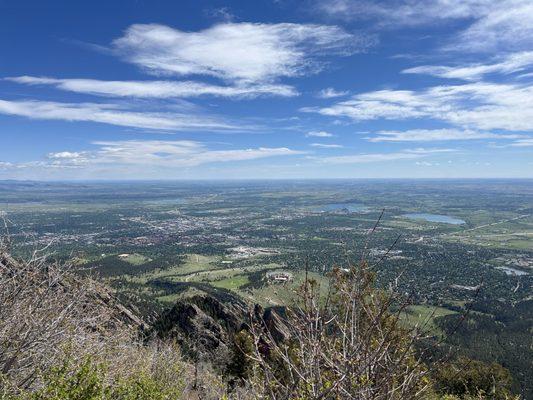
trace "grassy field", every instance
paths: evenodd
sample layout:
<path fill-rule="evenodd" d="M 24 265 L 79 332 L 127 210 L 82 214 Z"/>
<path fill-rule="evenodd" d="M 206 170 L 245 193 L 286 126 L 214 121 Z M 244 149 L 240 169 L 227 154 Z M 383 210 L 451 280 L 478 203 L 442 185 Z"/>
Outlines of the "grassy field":
<path fill-rule="evenodd" d="M 488 247 L 500 248 L 518 250 L 533 250 L 533 216 L 528 216 L 520 219 L 502 220 L 483 225 L 478 225 L 472 229 L 461 231 L 445 237 L 446 240 L 455 241 L 459 241 L 463 243 Z"/>
<path fill-rule="evenodd" d="M 245 288 L 250 282 L 250 275 L 259 271 L 264 274 L 272 270 L 280 270 L 280 265 L 272 263 L 264 265 L 258 257 L 257 263 L 245 267 L 237 266 L 233 267 L 221 263 L 221 257 L 204 256 L 193 254 L 189 254 L 185 263 L 180 266 L 164 270 L 160 270 L 138 277 L 127 277 L 130 281 L 138 283 L 145 283 L 152 279 L 165 279 L 171 282 L 207 283 L 215 287 L 233 291 L 251 302 L 267 306 L 287 304 L 296 299 L 296 289 L 301 286 L 305 279 L 304 271 L 291 272 L 294 278 L 292 282 L 284 284 L 278 284 L 263 282 L 260 288 Z M 327 291 L 327 279 L 318 273 L 309 273 L 309 277 L 315 279 L 320 286 L 321 294 L 325 296 Z M 174 302 L 178 296 L 173 294 L 160 296 L 156 293 L 151 293 L 160 301 L 167 303 Z"/>
<path fill-rule="evenodd" d="M 141 265 L 145 263 L 150 261 L 151 260 L 147 257 L 143 255 L 136 253 L 132 253 L 134 254 L 130 254 L 126 257 L 121 257 L 122 260 L 127 262 L 135 266 Z"/>
<path fill-rule="evenodd" d="M 297 299 L 297 289 L 305 282 L 305 272 L 301 271 L 290 271 L 293 275 L 293 281 L 285 284 L 266 284 L 257 289 L 254 289 L 250 292 L 241 293 L 244 297 L 254 301 L 264 306 L 273 306 L 290 304 Z M 312 272 L 308 273 L 308 277 L 315 280 L 319 286 L 321 294 L 321 296 L 326 296 L 328 289 L 328 279 L 322 275 Z"/>
<path fill-rule="evenodd" d="M 436 318 L 456 313 L 457 312 L 441 307 L 422 305 L 414 305 L 407 308 L 405 313 L 402 314 L 402 318 L 408 327 L 412 327 L 416 326 L 431 335 L 439 336 L 443 334 L 442 332 L 434 322 Z"/>
<path fill-rule="evenodd" d="M 248 274 L 239 274 L 228 278 L 217 281 L 210 282 L 213 286 L 222 288 L 235 291 L 239 291 L 239 288 L 249 283 Z"/>
<path fill-rule="evenodd" d="M 162 279 L 176 283 L 180 282 L 193 283 L 208 283 L 212 286 L 230 290 L 242 295 L 246 298 L 250 298 L 250 292 L 243 289 L 243 286 L 250 284 L 249 275 L 258 271 L 266 271 L 274 269 L 279 269 L 280 265 L 272 263 L 264 265 L 258 257 L 257 263 L 245 267 L 222 263 L 226 259 L 221 256 L 208 256 L 196 254 L 188 254 L 182 264 L 164 269 L 157 269 L 145 274 L 133 276 L 125 275 L 120 278 L 129 282 L 139 284 L 145 284 L 150 281 L 156 279 Z M 161 296 L 157 293 L 153 292 L 148 285 L 142 291 L 143 293 L 156 298 L 160 301 L 167 303 L 173 302 L 177 299 L 177 295 L 169 294 Z M 139 255 L 132 254 L 124 260 L 131 262 L 140 261 Z M 294 282 L 300 282 L 299 277 Z"/>
<path fill-rule="evenodd" d="M 210 270 L 220 268 L 221 266 L 220 262 L 222 261 L 221 257 L 213 256 L 208 256 L 196 254 L 188 254 L 184 264 L 180 265 L 179 270 L 179 275 L 189 274 L 204 270 Z"/>

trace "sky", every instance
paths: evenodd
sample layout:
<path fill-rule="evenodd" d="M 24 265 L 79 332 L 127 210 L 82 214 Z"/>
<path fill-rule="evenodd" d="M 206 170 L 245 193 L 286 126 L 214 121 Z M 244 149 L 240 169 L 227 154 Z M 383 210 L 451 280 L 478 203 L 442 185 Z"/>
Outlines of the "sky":
<path fill-rule="evenodd" d="M 84 1 L 0 0 L 0 179 L 61 180 L 188 179 L 421 178 L 533 178 L 533 0 L 284 0 L 224 1 L 100 0 Z"/>

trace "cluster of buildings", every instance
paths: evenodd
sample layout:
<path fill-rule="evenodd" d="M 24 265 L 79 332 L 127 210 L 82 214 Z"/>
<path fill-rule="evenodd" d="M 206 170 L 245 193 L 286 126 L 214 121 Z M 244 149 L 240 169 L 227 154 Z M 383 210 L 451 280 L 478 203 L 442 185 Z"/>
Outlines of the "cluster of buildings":
<path fill-rule="evenodd" d="M 283 283 L 290 282 L 293 280 L 293 276 L 290 272 L 282 271 L 273 271 L 271 272 L 267 272 L 265 276 L 268 282 L 271 283 Z"/>

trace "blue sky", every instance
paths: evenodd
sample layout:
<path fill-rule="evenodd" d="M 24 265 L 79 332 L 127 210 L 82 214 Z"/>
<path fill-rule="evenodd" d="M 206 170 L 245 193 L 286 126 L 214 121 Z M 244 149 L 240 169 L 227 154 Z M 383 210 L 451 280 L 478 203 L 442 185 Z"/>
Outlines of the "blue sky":
<path fill-rule="evenodd" d="M 504 177 L 533 178 L 533 2 L 529 0 L 315 0 L 197 1 L 51 1 L 0 0 L 0 179 L 174 179 L 295 178 L 443 178 Z"/>

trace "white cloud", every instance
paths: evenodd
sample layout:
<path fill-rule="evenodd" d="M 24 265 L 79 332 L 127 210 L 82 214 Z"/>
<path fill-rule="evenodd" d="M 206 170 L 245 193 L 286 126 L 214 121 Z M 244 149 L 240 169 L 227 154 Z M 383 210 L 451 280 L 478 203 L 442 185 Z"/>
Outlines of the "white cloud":
<path fill-rule="evenodd" d="M 326 149 L 331 148 L 341 148 L 345 147 L 343 145 L 335 144 L 327 144 L 317 143 L 313 143 L 309 145 L 317 148 L 322 148 Z"/>
<path fill-rule="evenodd" d="M 380 131 L 376 132 L 376 136 L 365 138 L 371 142 L 425 142 L 436 141 L 459 140 L 492 139 L 516 139 L 522 137 L 521 135 L 506 135 L 487 132 L 481 132 L 468 130 L 450 129 L 413 129 L 415 130 L 399 131 Z"/>
<path fill-rule="evenodd" d="M 79 169 L 88 165 L 91 161 L 91 154 L 88 152 L 76 152 L 62 151 L 64 152 L 48 153 L 46 156 L 47 160 L 33 161 L 10 163 L 0 162 L 0 169 L 9 170 L 58 170 Z"/>
<path fill-rule="evenodd" d="M 41 172 L 45 170 L 71 170 L 75 169 L 78 170 L 83 167 L 86 163 L 79 162 L 71 160 L 57 160 L 53 161 L 32 161 L 26 162 L 12 163 L 0 162 L 0 169 L 9 171 L 16 170 L 32 170 Z"/>
<path fill-rule="evenodd" d="M 345 19 L 377 19 L 382 26 L 389 27 L 422 25 L 448 20 L 472 18 L 486 14 L 492 7 L 494 0 L 387 0 L 381 1 L 359 0 L 326 0 L 318 2 L 317 7 L 320 11 L 334 17 Z"/>
<path fill-rule="evenodd" d="M 194 166 L 207 163 L 250 160 L 268 157 L 303 154 L 303 152 L 292 150 L 284 147 L 280 148 L 266 148 L 262 147 L 256 148 L 232 150 L 209 150 L 201 143 L 193 141 L 133 141 L 112 141 L 94 142 L 102 148 L 95 153 L 95 162 L 100 163 L 123 164 L 155 165 L 162 166 Z"/>
<path fill-rule="evenodd" d="M 533 41 L 533 2 L 529 0 L 389 0 L 380 1 L 360 0 L 322 0 L 316 4 L 318 11 L 332 17 L 344 19 L 367 19 L 376 20 L 379 27 L 389 29 L 444 23 L 456 20 L 462 21 L 461 26 L 467 26 L 454 35 L 445 49 L 450 50 L 473 51 L 511 51 L 532 49 Z"/>
<path fill-rule="evenodd" d="M 221 130 L 242 129 L 231 124 L 212 117 L 206 116 L 167 112 L 145 112 L 132 110 L 116 104 L 88 103 L 62 103 L 30 100 L 14 101 L 0 100 L 0 114 L 20 116 L 35 119 L 77 121 L 95 122 L 121 126 L 161 130 Z"/>
<path fill-rule="evenodd" d="M 484 75 L 494 73 L 509 74 L 522 71 L 529 68 L 533 67 L 533 51 L 513 53 L 504 57 L 501 61 L 489 64 L 474 64 L 466 66 L 459 66 L 455 67 L 445 66 L 435 66 L 427 65 L 415 67 L 403 70 L 402 73 L 415 74 L 425 74 L 445 78 L 451 78 L 467 80 L 478 80 Z"/>
<path fill-rule="evenodd" d="M 9 162 L 0 161 L 0 169 L 5 169 L 12 168 L 13 166 L 13 164 Z"/>
<path fill-rule="evenodd" d="M 48 167 L 63 167 L 68 168 L 79 167 L 88 164 L 91 156 L 89 152 L 74 152 L 62 151 L 64 152 L 48 153 L 47 158 L 51 161 L 47 162 L 42 162 L 41 166 Z M 28 166 L 34 166 L 31 162 Z"/>
<path fill-rule="evenodd" d="M 364 50 L 373 43 L 373 39 L 365 36 L 357 36 L 336 26 L 284 23 L 280 24 L 234 23 L 220 23 L 199 32 L 187 32 L 156 24 L 138 24 L 130 26 L 123 35 L 112 43 L 113 51 L 126 60 L 139 66 L 150 74 L 172 76 L 208 75 L 223 79 L 231 84 L 223 85 L 192 81 L 171 81 L 167 80 L 145 81 L 105 81 L 93 79 L 59 79 L 46 77 L 24 76 L 10 77 L 4 79 L 23 84 L 52 86 L 59 89 L 79 93 L 115 97 L 160 98 L 177 98 L 211 96 L 241 98 L 250 98 L 269 95 L 287 97 L 299 95 L 293 86 L 274 82 L 282 77 L 293 77 L 316 72 L 322 69 L 326 62 L 323 56 L 348 55 Z M 331 89 L 326 95 L 341 95 Z"/>
<path fill-rule="evenodd" d="M 331 88 L 326 88 L 321 90 L 317 93 L 316 97 L 320 98 L 325 99 L 340 97 L 348 95 L 350 93 L 347 91 L 342 91 L 334 90 L 336 89 L 329 87 Z"/>
<path fill-rule="evenodd" d="M 46 158 L 53 159 L 77 159 L 82 158 L 84 157 L 86 153 L 84 152 L 73 152 L 63 151 L 65 152 L 49 153 Z"/>
<path fill-rule="evenodd" d="M 226 22 L 230 22 L 236 19 L 236 17 L 231 11 L 228 7 L 219 7 L 221 8 L 208 9 L 204 11 L 207 16 Z"/>
<path fill-rule="evenodd" d="M 277 24 L 243 23 L 222 23 L 198 32 L 187 32 L 156 24 L 138 24 L 130 26 L 122 37 L 113 42 L 114 49 L 125 59 L 156 75 L 209 75 L 235 82 L 267 82 L 282 77 L 296 76 L 319 70 L 321 65 L 315 61 L 317 57 L 328 54 L 349 55 L 368 47 L 371 43 L 368 38 L 355 36 L 336 26 L 285 23 Z"/>
<path fill-rule="evenodd" d="M 328 132 L 324 131 L 311 131 L 306 134 L 306 137 L 323 137 L 321 138 L 330 137 L 334 137 L 334 135 Z"/>
<path fill-rule="evenodd" d="M 525 139 L 521 139 L 516 141 L 509 145 L 509 146 L 514 147 L 533 147 L 533 138 L 529 138 Z"/>
<path fill-rule="evenodd" d="M 533 72 L 529 73 L 522 74 L 517 76 L 517 78 L 522 79 L 529 78 L 533 78 Z"/>
<path fill-rule="evenodd" d="M 81 169 L 86 172 L 93 172 L 98 169 L 104 168 L 109 171 L 126 171 L 140 168 L 146 172 L 156 169 L 171 172 L 174 168 L 185 167 L 192 167 L 204 164 L 223 162 L 234 162 L 281 156 L 292 156 L 306 153 L 284 147 L 276 148 L 268 148 L 264 147 L 228 150 L 214 150 L 210 149 L 200 142 L 185 140 L 166 141 L 152 140 L 129 140 L 127 141 L 101 141 L 92 143 L 99 148 L 94 151 L 73 152 L 67 151 L 47 154 L 47 161 L 35 161 L 20 163 L 14 163 L 0 162 L 0 169 L 9 170 L 35 169 L 60 170 L 76 169 L 78 174 Z"/>
<path fill-rule="evenodd" d="M 533 2 L 530 0 L 502 0 L 498 1 L 491 1 L 490 7 L 471 25 L 465 30 L 459 33 L 458 35 L 448 47 L 448 49 L 466 51 L 487 51 L 491 52 L 498 51 L 506 51 L 527 50 L 533 48 Z"/>
<path fill-rule="evenodd" d="M 454 149 L 427 149 L 419 148 L 417 149 L 409 149 L 398 152 L 386 153 L 378 153 L 362 154 L 327 157 L 318 158 L 319 161 L 329 164 L 349 164 L 368 163 L 392 161 L 410 159 L 415 159 L 425 157 L 437 153 L 447 153 L 455 151 Z"/>
<path fill-rule="evenodd" d="M 422 157 L 423 156 L 411 153 L 405 153 L 400 152 L 396 153 L 381 153 L 365 154 L 351 155 L 331 157 L 325 157 L 321 159 L 322 162 L 330 164 L 347 164 L 368 163 L 390 161 L 406 159 L 413 159 Z"/>
<path fill-rule="evenodd" d="M 430 118 L 447 122 L 464 129 L 478 129 L 482 130 L 499 129 L 514 131 L 533 131 L 533 86 L 529 85 L 485 83 L 478 82 L 462 85 L 437 86 L 417 91 L 403 90 L 383 90 L 358 94 L 349 100 L 338 102 L 328 107 L 307 107 L 300 110 L 304 112 L 316 112 L 320 114 L 335 117 L 346 117 L 356 121 L 373 120 L 377 119 L 400 120 L 423 118 Z"/>
<path fill-rule="evenodd" d="M 105 81 L 90 79 L 57 79 L 45 77 L 20 76 L 4 78 L 7 80 L 23 84 L 34 85 L 46 85 L 55 87 L 62 90 L 93 95 L 116 97 L 159 98 L 179 98 L 208 96 L 247 98 L 269 95 L 288 97 L 299 95 L 293 87 L 288 85 L 263 83 L 251 85 L 220 86 L 191 81 Z"/>

